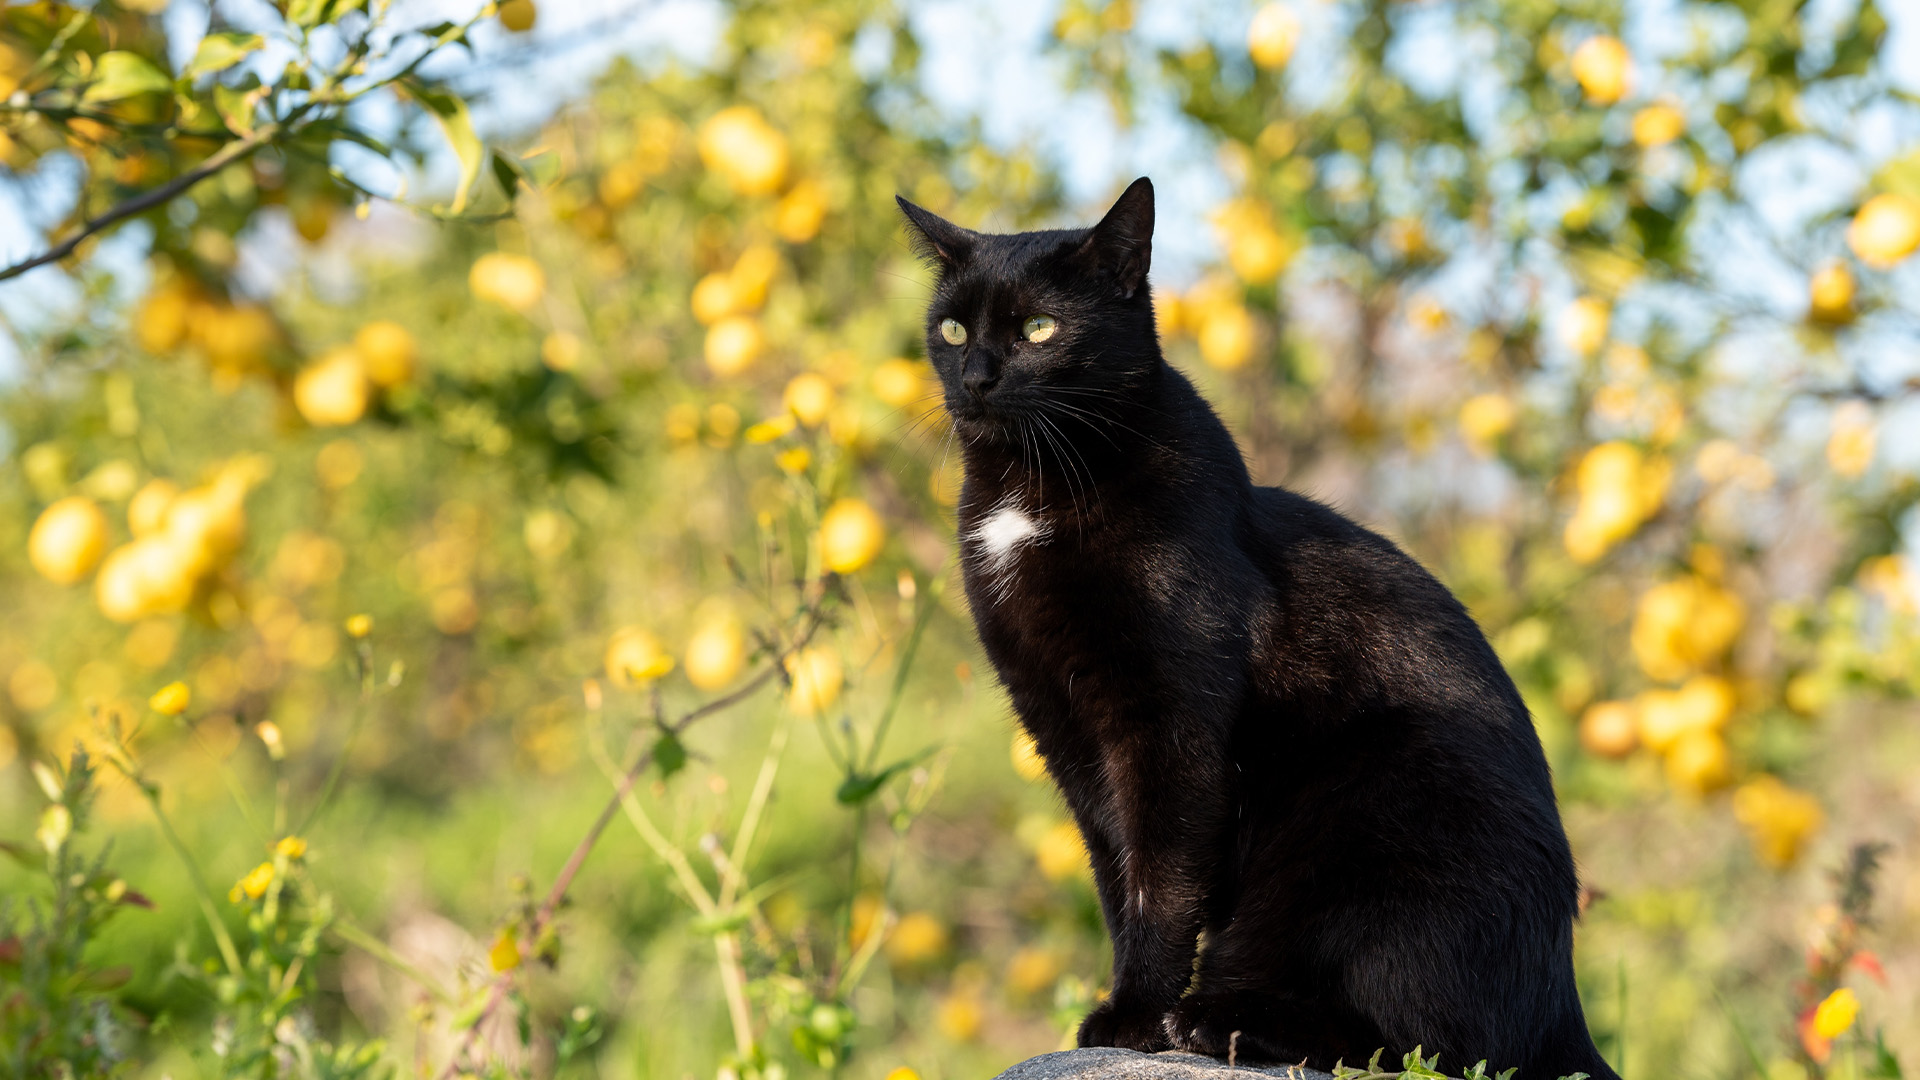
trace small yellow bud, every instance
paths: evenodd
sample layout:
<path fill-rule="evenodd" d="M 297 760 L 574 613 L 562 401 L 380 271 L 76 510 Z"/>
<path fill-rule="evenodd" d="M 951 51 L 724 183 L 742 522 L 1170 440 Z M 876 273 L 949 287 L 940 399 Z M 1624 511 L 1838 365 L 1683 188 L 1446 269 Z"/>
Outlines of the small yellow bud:
<path fill-rule="evenodd" d="M 276 855 L 291 860 L 303 858 L 307 851 L 308 846 L 306 841 L 301 837 L 289 835 L 280 839 L 276 844 L 274 850 Z"/>
<path fill-rule="evenodd" d="M 854 498 L 843 498 L 832 505 L 821 518 L 820 533 L 821 555 L 827 568 L 838 574 L 850 574 L 869 564 L 881 550 L 885 539 L 885 530 L 879 515 L 864 501 Z"/>
<path fill-rule="evenodd" d="M 505 928 L 499 934 L 489 949 L 488 956 L 489 966 L 496 972 L 505 972 L 513 970 L 520 966 L 522 959 L 519 947 L 511 928 Z"/>
<path fill-rule="evenodd" d="M 153 711 L 169 716 L 177 716 L 186 710 L 190 702 L 190 690 L 184 682 L 176 681 L 163 687 L 152 695 L 149 701 L 149 706 Z"/>
<path fill-rule="evenodd" d="M 1860 1010 L 1860 1003 L 1854 991 L 1846 986 L 1835 990 L 1816 1007 L 1813 1022 L 1814 1031 L 1823 1038 L 1830 1040 L 1838 1037 L 1852 1027 Z"/>
<path fill-rule="evenodd" d="M 345 632 L 351 637 L 358 639 L 368 637 L 373 627 L 373 618 L 367 614 L 357 614 L 347 618 L 343 624 Z"/>
<path fill-rule="evenodd" d="M 1587 39 L 1575 51 L 1572 58 L 1572 72 L 1591 103 L 1605 105 L 1619 101 L 1627 92 L 1631 62 L 1627 48 L 1619 39 L 1605 34 Z"/>

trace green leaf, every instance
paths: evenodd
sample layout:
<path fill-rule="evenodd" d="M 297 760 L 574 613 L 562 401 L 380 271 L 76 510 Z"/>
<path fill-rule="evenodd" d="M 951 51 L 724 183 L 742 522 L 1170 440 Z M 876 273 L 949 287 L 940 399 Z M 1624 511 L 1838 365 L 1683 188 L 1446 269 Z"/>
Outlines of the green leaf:
<path fill-rule="evenodd" d="M 663 779 L 670 777 L 686 765 L 688 755 L 683 743 L 670 731 L 663 731 L 654 745 L 652 750 L 654 761 L 660 772 Z"/>
<path fill-rule="evenodd" d="M 81 99 L 87 103 L 115 101 L 148 93 L 171 91 L 172 82 L 165 73 L 144 57 L 131 52 L 115 50 L 101 55 L 95 63 L 94 77 Z"/>
<path fill-rule="evenodd" d="M 892 778 L 927 758 L 934 751 L 930 748 L 920 753 L 900 760 L 872 774 L 850 771 L 836 791 L 836 800 L 843 805 L 856 806 L 867 802 Z"/>
<path fill-rule="evenodd" d="M 255 109 L 256 99 L 254 91 L 218 84 L 212 88 L 213 102 L 227 128 L 235 134 L 244 137 L 253 131 L 255 124 Z"/>
<path fill-rule="evenodd" d="M 206 74 L 223 71 L 233 66 L 250 54 L 264 47 L 264 38 L 260 35 L 235 32 L 209 33 L 201 42 L 192 61 L 184 73 L 184 77 L 190 79 Z"/>
<path fill-rule="evenodd" d="M 1872 178 L 1871 187 L 1875 190 L 1900 194 L 1920 200 L 1920 150 L 1914 150 L 1884 165 Z"/>
<path fill-rule="evenodd" d="M 300 27 L 311 27 L 335 21 L 341 17 L 364 6 L 364 0 L 292 0 L 287 9 L 287 19 Z"/>
<path fill-rule="evenodd" d="M 460 181 L 449 210 L 456 215 L 465 209 L 471 189 L 480 172 L 485 154 L 483 144 L 473 129 L 466 104 L 460 97 L 448 91 L 428 86 L 416 79 L 408 78 L 401 85 L 407 93 L 433 114 L 461 164 Z"/>

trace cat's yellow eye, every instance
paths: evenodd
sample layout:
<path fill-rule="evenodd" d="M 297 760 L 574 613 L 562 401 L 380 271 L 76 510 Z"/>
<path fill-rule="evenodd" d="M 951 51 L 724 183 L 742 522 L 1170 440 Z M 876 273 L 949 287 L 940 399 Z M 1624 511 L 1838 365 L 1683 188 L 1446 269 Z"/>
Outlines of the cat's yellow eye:
<path fill-rule="evenodd" d="M 1041 343 L 1052 337 L 1057 328 L 1057 322 L 1053 317 L 1046 315 L 1036 315 L 1026 319 L 1023 328 L 1023 335 L 1028 342 Z"/>
<path fill-rule="evenodd" d="M 942 337 L 948 344 L 957 346 L 965 343 L 967 339 L 967 333 L 965 327 L 954 319 L 949 318 L 941 320 L 940 329 Z"/>

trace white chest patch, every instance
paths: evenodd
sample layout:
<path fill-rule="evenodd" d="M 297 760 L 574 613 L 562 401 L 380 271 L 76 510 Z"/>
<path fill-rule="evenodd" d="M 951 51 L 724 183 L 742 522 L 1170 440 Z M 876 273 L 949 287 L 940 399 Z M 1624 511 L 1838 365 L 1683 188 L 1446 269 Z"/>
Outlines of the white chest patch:
<path fill-rule="evenodd" d="M 968 533 L 968 539 L 978 546 L 978 553 L 993 571 L 1002 572 L 1010 565 L 1021 546 L 1043 541 L 1051 530 L 1014 504 L 1008 502 L 997 508 Z"/>

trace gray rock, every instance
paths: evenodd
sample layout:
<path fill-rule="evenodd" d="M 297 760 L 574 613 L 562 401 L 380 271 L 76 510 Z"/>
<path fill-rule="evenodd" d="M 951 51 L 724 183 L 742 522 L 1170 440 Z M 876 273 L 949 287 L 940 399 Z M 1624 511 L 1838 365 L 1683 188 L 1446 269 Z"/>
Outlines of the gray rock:
<path fill-rule="evenodd" d="M 1222 1061 L 1208 1057 L 1176 1052 L 1149 1054 L 1109 1047 L 1061 1051 L 1031 1058 L 1006 1070 L 996 1080 L 1227 1080 L 1236 1074 L 1247 1077 L 1280 1077 L 1292 1080 L 1332 1080 L 1327 1073 L 1299 1067 L 1241 1065 L 1235 1068 Z"/>

